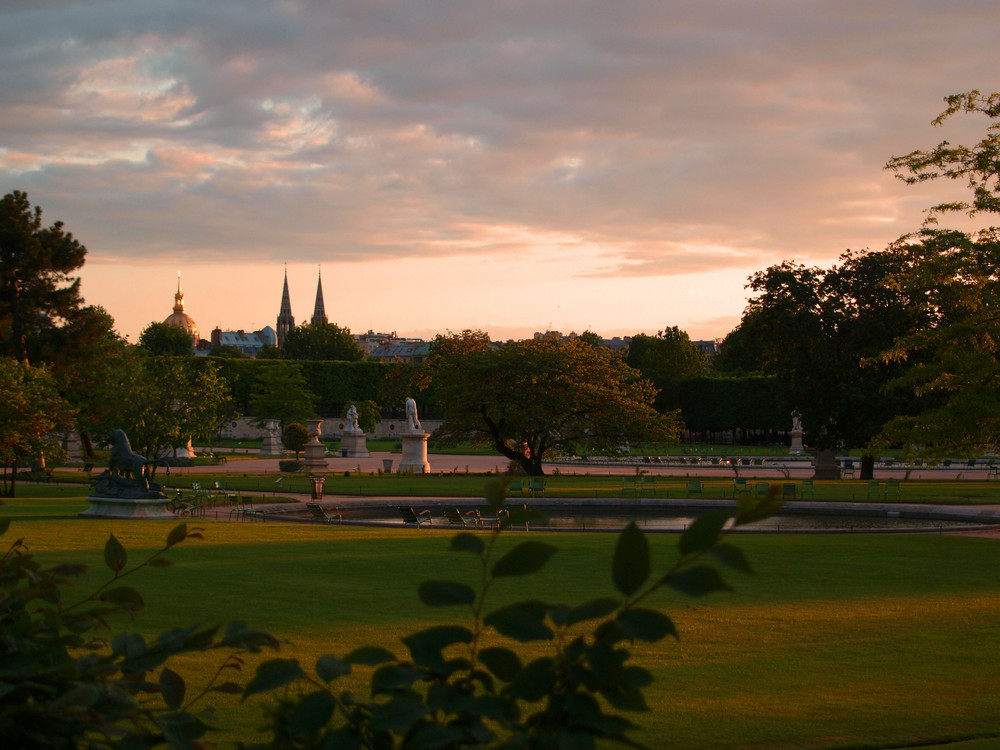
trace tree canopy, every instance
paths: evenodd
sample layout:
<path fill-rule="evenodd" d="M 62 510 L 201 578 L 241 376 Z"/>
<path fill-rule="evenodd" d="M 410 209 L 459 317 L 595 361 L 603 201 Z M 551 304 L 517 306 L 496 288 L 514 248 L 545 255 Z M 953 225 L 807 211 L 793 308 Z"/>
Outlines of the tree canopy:
<path fill-rule="evenodd" d="M 906 268 L 907 260 L 901 252 L 844 253 L 839 264 L 827 269 L 785 262 L 754 274 L 749 286 L 757 295 L 749 301 L 742 324 L 757 337 L 756 344 L 764 371 L 774 374 L 791 406 L 800 413 L 809 444 L 818 448 L 866 447 L 889 419 L 907 409 L 906 399 L 898 391 L 894 397 L 886 393 L 885 384 L 901 373 L 901 364 L 879 361 L 879 355 L 889 343 L 913 330 L 919 323 L 908 296 L 892 283 L 896 275 Z"/>
<path fill-rule="evenodd" d="M 134 450 L 148 458 L 154 458 L 186 445 L 190 438 L 211 439 L 223 423 L 238 416 L 228 384 L 213 363 L 196 363 L 193 358 L 150 356 L 138 347 L 132 347 L 120 358 L 111 374 L 114 397 L 103 413 L 99 428 L 102 435 L 117 427 L 126 431 Z"/>
<path fill-rule="evenodd" d="M 32 342 L 71 318 L 81 305 L 80 280 L 70 275 L 83 265 L 87 249 L 65 230 L 59 220 L 48 227 L 43 226 L 41 207 L 32 207 L 26 193 L 16 190 L 0 199 L 0 330 L 0 355 L 11 356 L 21 361 L 28 361 Z"/>
<path fill-rule="evenodd" d="M 703 353 L 691 340 L 687 333 L 674 326 L 661 331 L 655 336 L 637 334 L 631 338 L 626 355 L 628 365 L 640 371 L 643 377 L 651 381 L 660 392 L 670 384 L 681 380 L 696 377 L 704 373 L 707 363 Z"/>
<path fill-rule="evenodd" d="M 953 146 L 945 140 L 932 150 L 918 150 L 891 159 L 886 166 L 909 184 L 938 179 L 965 180 L 972 196 L 932 206 L 924 229 L 898 239 L 893 250 L 906 256 L 907 264 L 894 283 L 905 291 L 927 323 L 897 340 L 882 354 L 885 362 L 909 366 L 892 385 L 915 395 L 920 408 L 916 414 L 900 415 L 887 425 L 881 440 L 936 454 L 1000 449 L 1000 388 L 996 379 L 1000 368 L 1000 230 L 987 227 L 973 236 L 963 231 L 936 228 L 941 217 L 952 212 L 993 215 L 1000 213 L 1000 92 L 984 96 L 976 90 L 946 97 L 946 108 L 933 122 L 937 127 L 958 113 L 985 115 L 989 120 L 984 138 L 972 146 Z"/>
<path fill-rule="evenodd" d="M 325 321 L 314 324 L 303 324 L 289 331 L 284 340 L 282 348 L 282 356 L 287 359 L 310 360 L 329 360 L 352 361 L 360 360 L 363 356 L 363 352 L 347 328 L 342 328 L 334 324 Z"/>
<path fill-rule="evenodd" d="M 158 356 L 194 356 L 191 336 L 181 328 L 161 322 L 151 322 L 140 334 L 138 345 L 150 354 Z"/>
<path fill-rule="evenodd" d="M 55 382 L 47 368 L 41 365 L 31 367 L 11 357 L 0 356 L 0 466 L 11 468 L 9 485 L 4 471 L 4 484 L 9 496 L 14 496 L 18 466 L 27 460 L 57 453 L 59 448 L 58 431 L 68 428 L 72 415 L 72 407 L 59 395 Z"/>
<path fill-rule="evenodd" d="M 464 440 L 487 444 L 534 476 L 543 474 L 542 461 L 555 456 L 585 452 L 619 453 L 630 441 L 670 439 L 678 433 L 678 414 L 661 415 L 651 407 L 656 390 L 618 355 L 577 340 L 561 342 L 550 338 L 510 343 L 498 348 L 475 347 L 432 356 L 432 382 L 446 421 L 435 436 L 445 440 Z"/>

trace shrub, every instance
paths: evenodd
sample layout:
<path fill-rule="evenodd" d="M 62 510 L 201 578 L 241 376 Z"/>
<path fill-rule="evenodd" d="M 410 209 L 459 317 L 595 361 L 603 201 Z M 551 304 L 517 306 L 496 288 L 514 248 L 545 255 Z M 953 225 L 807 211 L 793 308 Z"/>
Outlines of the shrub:
<path fill-rule="evenodd" d="M 287 473 L 296 473 L 302 471 L 303 467 L 302 464 L 295 460 L 281 460 L 279 463 L 279 471 Z"/>
<path fill-rule="evenodd" d="M 135 614 L 144 604 L 137 590 L 120 584 L 121 579 L 143 567 L 170 565 L 162 554 L 185 539 L 202 535 L 184 523 L 170 531 L 165 546 L 139 565 L 127 570 L 127 551 L 112 534 L 103 549 L 105 561 L 112 574 L 109 581 L 73 603 L 63 597 L 85 570 L 81 565 L 42 566 L 35 561 L 21 538 L 13 542 L 0 562 L 0 735 L 7 748 L 74 748 L 79 747 L 146 748 L 165 743 L 174 748 L 191 748 L 210 728 L 192 708 L 200 697 L 212 691 L 236 693 L 241 688 L 233 683 L 212 684 L 189 700 L 184 678 L 165 664 L 174 655 L 226 648 L 223 668 L 239 669 L 241 653 L 278 645 L 273 637 L 233 622 L 220 638 L 217 627 L 196 626 L 164 632 L 148 645 L 140 635 L 121 633 L 105 638 L 108 617 L 120 613 Z M 0 518 L 0 535 L 7 533 L 11 521 Z"/>

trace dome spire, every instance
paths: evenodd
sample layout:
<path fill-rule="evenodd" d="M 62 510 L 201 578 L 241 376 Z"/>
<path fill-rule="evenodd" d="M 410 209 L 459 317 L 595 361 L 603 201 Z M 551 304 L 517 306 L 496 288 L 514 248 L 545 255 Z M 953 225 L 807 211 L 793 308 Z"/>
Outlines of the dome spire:
<path fill-rule="evenodd" d="M 178 282 L 177 291 L 175 294 L 175 303 L 173 309 L 174 313 L 185 313 L 184 302 L 184 296 L 181 287 L 181 272 L 178 270 Z"/>

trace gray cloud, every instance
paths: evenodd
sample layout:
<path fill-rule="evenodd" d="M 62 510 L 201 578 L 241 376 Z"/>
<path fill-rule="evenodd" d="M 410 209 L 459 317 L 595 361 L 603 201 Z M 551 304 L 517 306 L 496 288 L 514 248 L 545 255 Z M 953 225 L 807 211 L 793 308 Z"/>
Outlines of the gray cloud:
<path fill-rule="evenodd" d="M 0 13 L 0 187 L 25 190 L 52 215 L 64 219 L 92 249 L 113 256 L 341 260 L 485 253 L 534 253 L 555 235 L 580 243 L 605 275 L 677 274 L 715 268 L 834 257 L 848 247 L 879 246 L 914 226 L 930 192 L 906 191 L 880 168 L 889 156 L 934 143 L 942 136 L 929 128 L 944 95 L 974 87 L 999 88 L 984 72 L 997 70 L 1000 55 L 992 38 L 1000 13 L 994 2 L 672 2 L 267 2 L 131 0 L 118 2 L 6 3 Z M 975 137 L 975 125 L 957 124 L 957 133 Z"/>

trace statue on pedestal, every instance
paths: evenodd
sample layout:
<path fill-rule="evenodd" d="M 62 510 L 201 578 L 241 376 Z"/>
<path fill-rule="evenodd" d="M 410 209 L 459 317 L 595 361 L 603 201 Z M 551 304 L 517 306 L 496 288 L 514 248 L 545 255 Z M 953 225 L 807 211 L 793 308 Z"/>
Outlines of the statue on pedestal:
<path fill-rule="evenodd" d="M 132 451 L 129 440 L 122 429 L 113 429 L 108 439 L 111 449 L 107 470 L 95 478 L 94 491 L 98 496 L 136 499 L 143 498 L 151 499 L 165 497 L 162 492 L 163 485 L 153 482 L 156 465 L 167 466 L 167 474 L 170 467 L 161 459 L 150 460 Z"/>
<path fill-rule="evenodd" d="M 417 409 L 415 401 L 413 398 L 407 397 L 405 401 L 405 409 L 407 421 L 407 431 L 414 432 L 421 432 L 422 430 L 417 414 Z"/>
<path fill-rule="evenodd" d="M 355 433 L 360 433 L 361 431 L 359 425 L 357 407 L 353 404 L 351 404 L 347 411 L 346 418 L 347 423 L 346 432 Z"/>
<path fill-rule="evenodd" d="M 170 501 L 163 492 L 164 487 L 154 481 L 156 465 L 168 466 L 162 459 L 149 460 L 133 452 L 124 430 L 114 429 L 108 439 L 111 449 L 108 468 L 94 479 L 93 491 L 87 498 L 90 507 L 78 515 L 93 518 L 142 519 L 151 520 L 176 518 L 169 508 Z"/>

